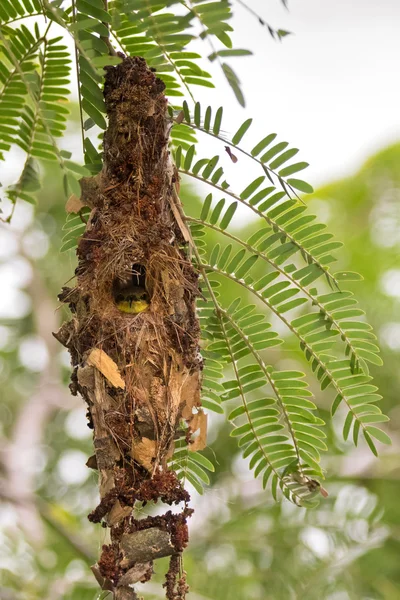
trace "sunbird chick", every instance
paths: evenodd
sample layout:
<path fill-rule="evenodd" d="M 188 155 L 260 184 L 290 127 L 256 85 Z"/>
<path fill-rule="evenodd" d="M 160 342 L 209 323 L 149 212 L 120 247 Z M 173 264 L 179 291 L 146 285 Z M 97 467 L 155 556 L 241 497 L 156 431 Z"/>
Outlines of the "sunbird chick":
<path fill-rule="evenodd" d="M 121 312 L 132 314 L 138 314 L 146 310 L 149 306 L 150 302 L 149 295 L 143 287 L 131 285 L 119 291 L 116 297 L 116 305 Z"/>

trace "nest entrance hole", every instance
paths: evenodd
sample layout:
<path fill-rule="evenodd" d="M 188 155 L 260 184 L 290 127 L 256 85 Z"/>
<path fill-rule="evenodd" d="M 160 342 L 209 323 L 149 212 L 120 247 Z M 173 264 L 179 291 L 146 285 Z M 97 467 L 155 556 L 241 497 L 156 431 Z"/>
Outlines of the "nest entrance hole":
<path fill-rule="evenodd" d="M 132 265 L 130 275 L 122 281 L 118 278 L 114 279 L 112 288 L 113 298 L 117 306 L 121 311 L 135 314 L 144 310 L 150 303 L 150 296 L 146 288 L 146 269 L 144 265 L 137 263 Z"/>

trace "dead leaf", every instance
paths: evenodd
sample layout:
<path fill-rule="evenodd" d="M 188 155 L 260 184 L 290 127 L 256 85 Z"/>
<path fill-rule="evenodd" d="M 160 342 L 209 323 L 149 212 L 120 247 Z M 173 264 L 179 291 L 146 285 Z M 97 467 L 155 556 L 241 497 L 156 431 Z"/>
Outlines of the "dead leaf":
<path fill-rule="evenodd" d="M 326 489 L 321 486 L 320 487 L 320 494 L 325 498 L 327 498 L 329 495 Z"/>
<path fill-rule="evenodd" d="M 177 207 L 180 206 L 180 200 L 178 195 L 175 189 L 173 189 L 173 194 L 174 198 L 170 196 L 170 205 L 173 213 L 176 220 L 185 242 L 190 243 L 191 241 L 191 236 L 187 226 L 182 217 L 181 210 Z"/>
<path fill-rule="evenodd" d="M 125 389 L 125 383 L 120 374 L 117 364 L 102 350 L 98 348 L 94 348 L 90 353 L 86 361 L 90 365 L 96 367 L 113 386 Z"/>
<path fill-rule="evenodd" d="M 184 118 L 184 112 L 185 111 L 181 110 L 175 119 L 175 121 L 177 124 L 181 124 L 183 122 Z"/>
<path fill-rule="evenodd" d="M 78 381 L 80 385 L 89 389 L 93 389 L 95 384 L 94 375 L 94 369 L 90 366 L 87 365 L 83 367 L 78 367 L 77 373 Z"/>
<path fill-rule="evenodd" d="M 185 399 L 185 405 L 182 411 L 182 418 L 189 422 L 193 415 L 193 408 L 199 406 L 200 406 L 200 383 L 198 373 L 196 373 L 187 376 L 184 381 L 182 387 L 181 395 L 182 399 Z"/>
<path fill-rule="evenodd" d="M 232 152 L 229 146 L 225 146 L 225 149 L 227 153 L 231 159 L 233 163 L 235 163 L 239 160 L 238 159 Z"/>
<path fill-rule="evenodd" d="M 153 460 L 156 456 L 157 452 L 157 448 L 156 441 L 143 437 L 140 442 L 134 441 L 132 445 L 131 454 L 132 458 L 143 466 L 150 472 L 153 468 Z"/>
<path fill-rule="evenodd" d="M 85 207 L 85 204 L 74 194 L 72 194 L 68 199 L 65 206 L 65 209 L 67 213 L 79 213 L 80 210 Z"/>
<path fill-rule="evenodd" d="M 107 517 L 107 523 L 110 527 L 114 525 L 124 518 L 130 516 L 132 512 L 132 507 L 128 506 L 122 507 L 118 499 L 114 504 L 109 513 Z"/>
<path fill-rule="evenodd" d="M 141 580 L 146 581 L 145 578 L 149 571 L 149 569 L 152 569 L 152 562 L 149 562 L 143 563 L 137 563 L 122 576 L 118 581 L 117 587 L 125 586 L 129 586 L 141 581 Z"/>
<path fill-rule="evenodd" d="M 113 591 L 114 589 L 113 583 L 109 579 L 105 578 L 101 575 L 100 569 L 97 563 L 95 565 L 91 566 L 91 569 L 96 579 L 102 590 Z"/>
<path fill-rule="evenodd" d="M 193 417 L 189 424 L 190 428 L 193 432 L 199 431 L 198 436 L 194 439 L 193 443 L 189 444 L 189 450 L 194 452 L 205 448 L 207 441 L 207 425 L 208 415 L 201 410 L 196 414 Z"/>
<path fill-rule="evenodd" d="M 93 455 L 89 457 L 86 463 L 86 466 L 91 469 L 98 470 L 97 459 L 96 455 Z"/>

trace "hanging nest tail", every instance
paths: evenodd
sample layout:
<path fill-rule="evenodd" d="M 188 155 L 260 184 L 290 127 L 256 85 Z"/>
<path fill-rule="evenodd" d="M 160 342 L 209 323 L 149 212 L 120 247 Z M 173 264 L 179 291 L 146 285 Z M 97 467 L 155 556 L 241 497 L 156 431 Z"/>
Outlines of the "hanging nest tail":
<path fill-rule="evenodd" d="M 142 58 L 126 58 L 116 67 L 107 67 L 104 94 L 109 123 L 104 139 L 104 161 L 102 170 L 97 176 L 81 180 L 82 202 L 92 208 L 86 229 L 79 243 L 76 287 L 63 289 L 59 299 L 69 304 L 73 317 L 55 335 L 70 351 L 73 367 L 71 390 L 82 395 L 88 406 L 89 425 L 93 427 L 95 455 L 87 462 L 99 471 L 101 503 L 88 517 L 93 521 L 101 521 L 110 528 L 110 538 L 94 571 L 103 588 L 113 590 L 116 599 L 136 598 L 130 584 L 151 578 L 153 558 L 170 555 L 176 572 L 177 557 L 187 542 L 188 495 L 167 465 L 182 418 L 189 423 L 195 408 L 200 406 L 201 358 L 199 352 L 199 328 L 194 301 L 198 293 L 198 276 L 187 256 L 187 238 L 176 195 L 177 175 L 171 162 L 168 147 L 170 123 L 163 84 L 146 65 Z M 139 521 L 132 517 L 134 503 L 159 499 L 169 504 L 184 502 L 183 512 L 178 516 L 168 512 L 162 517 L 152 517 Z M 167 597 L 185 597 L 173 595 L 170 572 Z M 179 590 L 187 589 L 180 581 Z"/>

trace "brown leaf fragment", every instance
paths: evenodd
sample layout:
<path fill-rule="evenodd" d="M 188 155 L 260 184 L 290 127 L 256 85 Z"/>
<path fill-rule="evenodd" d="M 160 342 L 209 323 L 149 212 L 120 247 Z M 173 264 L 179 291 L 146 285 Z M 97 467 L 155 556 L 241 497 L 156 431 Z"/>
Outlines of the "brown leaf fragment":
<path fill-rule="evenodd" d="M 176 191 L 177 190 L 173 190 L 173 196 L 170 201 L 170 205 L 174 215 L 185 242 L 190 243 L 191 239 L 191 236 L 187 226 L 182 217 L 183 213 L 181 207 L 180 200 Z"/>
<path fill-rule="evenodd" d="M 208 415 L 201 410 L 197 414 L 193 415 L 189 425 L 193 433 L 199 430 L 198 436 L 194 439 L 193 443 L 189 444 L 189 450 L 194 452 L 201 450 L 205 448 L 207 443 L 207 425 Z"/>
<path fill-rule="evenodd" d="M 52 335 L 64 346 L 68 348 L 73 337 L 75 331 L 74 322 L 70 321 L 65 323 L 61 326 L 57 332 L 53 332 Z"/>
<path fill-rule="evenodd" d="M 225 149 L 227 153 L 231 159 L 233 163 L 235 163 L 239 160 L 238 159 L 232 152 L 229 146 L 225 146 Z"/>
<path fill-rule="evenodd" d="M 153 462 L 156 456 L 157 452 L 157 448 L 156 441 L 143 437 L 140 442 L 134 441 L 132 445 L 131 455 L 133 459 L 143 466 L 150 472 L 153 468 Z"/>
<path fill-rule="evenodd" d="M 61 291 L 58 295 L 57 297 L 60 302 L 69 304 L 74 303 L 72 304 L 76 304 L 80 301 L 80 296 L 79 291 L 75 288 L 71 288 L 67 286 L 63 286 Z"/>
<path fill-rule="evenodd" d="M 89 389 L 93 389 L 95 384 L 94 371 L 93 367 L 89 366 L 82 367 L 78 367 L 77 372 L 77 377 L 79 385 L 80 385 Z"/>
<path fill-rule="evenodd" d="M 120 374 L 117 364 L 102 350 L 98 348 L 94 348 L 90 353 L 86 361 L 90 365 L 96 367 L 113 386 L 125 389 L 125 383 Z"/>
<path fill-rule="evenodd" d="M 181 396 L 185 399 L 185 405 L 182 411 L 182 418 L 186 420 L 186 421 L 190 421 L 193 416 L 193 408 L 200 406 L 200 389 L 199 378 L 194 375 L 189 375 L 183 383 Z"/>
<path fill-rule="evenodd" d="M 110 527 L 115 525 L 121 520 L 126 517 L 130 516 L 132 512 L 132 507 L 128 506 L 122 507 L 118 499 L 111 509 L 107 517 L 107 523 Z"/>
<path fill-rule="evenodd" d="M 181 124 L 183 122 L 184 118 L 184 112 L 185 111 L 181 110 L 175 119 L 175 121 L 177 124 Z"/>
<path fill-rule="evenodd" d="M 98 470 L 97 459 L 96 455 L 93 455 L 89 457 L 86 463 L 86 466 L 94 470 Z"/>
<path fill-rule="evenodd" d="M 321 486 L 320 487 L 320 494 L 325 498 L 327 498 L 329 495 L 326 489 Z"/>
<path fill-rule="evenodd" d="M 113 600 L 139 600 L 139 599 L 136 593 L 133 588 L 134 587 L 126 586 L 120 586 L 115 589 L 113 598 L 115 599 Z"/>
<path fill-rule="evenodd" d="M 137 563 L 130 569 L 120 578 L 116 587 L 132 585 L 139 582 L 143 579 L 145 580 L 150 568 L 152 572 L 152 562 L 147 562 L 143 563 Z"/>
<path fill-rule="evenodd" d="M 96 564 L 91 566 L 91 569 L 98 583 L 103 590 L 112 591 L 114 590 L 114 587 L 112 583 L 109 579 L 105 578 L 101 575 L 99 567 L 97 563 Z"/>
<path fill-rule="evenodd" d="M 85 205 L 80 198 L 79 198 L 74 194 L 72 194 L 68 199 L 65 206 L 65 209 L 67 213 L 79 213 L 80 210 L 85 207 Z"/>

